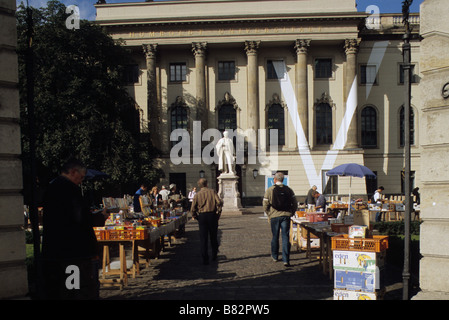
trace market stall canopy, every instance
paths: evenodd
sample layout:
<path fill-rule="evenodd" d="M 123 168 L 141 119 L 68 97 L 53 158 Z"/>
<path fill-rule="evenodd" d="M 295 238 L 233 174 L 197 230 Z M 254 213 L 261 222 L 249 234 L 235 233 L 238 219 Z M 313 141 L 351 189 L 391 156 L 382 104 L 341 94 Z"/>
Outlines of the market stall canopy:
<path fill-rule="evenodd" d="M 375 178 L 376 176 L 370 169 L 365 166 L 355 163 L 346 163 L 348 164 L 343 164 L 336 167 L 327 172 L 326 173 L 327 176 L 346 176 L 363 178 L 364 177 L 368 177 Z"/>
<path fill-rule="evenodd" d="M 370 169 L 362 165 L 355 163 L 346 163 L 348 164 L 343 164 L 336 167 L 325 173 L 328 176 L 349 176 L 350 178 L 349 198 L 348 211 L 349 216 L 351 212 L 351 193 L 352 177 L 357 177 L 361 178 L 366 177 L 370 177 L 375 178 L 376 176 Z"/>

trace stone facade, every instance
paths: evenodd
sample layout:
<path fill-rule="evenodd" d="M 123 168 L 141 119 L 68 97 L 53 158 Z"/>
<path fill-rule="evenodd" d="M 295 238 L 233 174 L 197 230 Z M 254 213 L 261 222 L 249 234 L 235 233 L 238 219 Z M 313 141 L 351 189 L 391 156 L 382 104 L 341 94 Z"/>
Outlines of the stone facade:
<path fill-rule="evenodd" d="M 189 189 L 195 185 L 201 169 L 212 183 L 216 183 L 217 172 L 215 167 L 194 160 L 194 155 L 188 157 L 191 161 L 175 165 L 170 157 L 171 146 L 170 135 L 173 130 L 171 112 L 180 100 L 187 108 L 187 129 L 191 136 L 191 149 L 199 143 L 194 138 L 193 122 L 201 121 L 201 133 L 208 128 L 220 128 L 220 109 L 230 100 L 235 112 L 235 127 L 242 131 L 268 128 L 270 106 L 276 103 L 282 106 L 284 122 L 285 140 L 277 153 L 276 160 L 268 163 L 244 161 L 237 170 L 241 181 L 239 187 L 243 204 L 247 198 L 261 199 L 272 171 L 280 170 L 288 172 L 290 185 L 297 195 L 305 196 L 311 185 L 317 185 L 319 190 L 324 190 L 326 182 L 325 172 L 342 163 L 355 162 L 366 165 L 379 174 L 375 184 L 385 186 L 385 194 L 401 194 L 401 172 L 404 168 L 403 149 L 400 144 L 400 110 L 403 103 L 403 86 L 400 82 L 400 67 L 402 60 L 402 18 L 400 13 L 381 15 L 376 30 L 365 26 L 366 13 L 357 11 L 354 0 L 343 0 L 334 5 L 322 0 L 273 1 L 263 0 L 255 1 L 233 0 L 229 1 L 181 1 L 98 4 L 96 23 L 102 25 L 117 39 L 121 38 L 134 51 L 129 63 L 136 65 L 139 71 L 139 78 L 127 88 L 142 110 L 143 117 L 152 131 L 153 143 L 161 147 L 163 155 L 158 162 L 170 181 L 169 173 L 183 174 L 181 183 Z M 421 104 L 420 75 L 420 42 L 412 41 L 412 55 L 417 81 L 412 87 L 412 105 L 414 109 L 414 143 L 412 147 L 412 168 L 415 186 L 421 185 L 420 138 L 422 125 L 418 108 Z M 317 140 L 317 108 L 321 103 L 330 106 L 329 139 L 324 143 Z M 362 145 L 362 119 L 367 106 L 374 110 L 375 141 L 373 146 Z M 247 145 L 271 155 L 266 135 L 246 137 Z M 232 62 L 235 69 L 234 77 L 228 81 L 219 79 L 221 63 Z M 186 75 L 182 81 L 172 81 L 170 68 L 177 63 L 185 65 Z M 365 179 L 353 179 L 352 194 L 364 196 L 367 192 Z M 280 79 L 272 79 L 272 61 L 280 61 L 286 72 Z M 331 70 L 328 76 L 317 76 L 318 61 L 331 61 Z M 339 178 L 335 192 L 346 195 L 349 191 L 349 179 Z M 419 15 L 415 14 L 411 18 L 415 34 L 419 32 Z M 378 75 L 372 84 L 365 81 L 368 73 L 373 71 Z M 153 48 L 151 59 L 146 56 L 141 46 Z M 260 176 L 252 177 L 256 168 Z M 150 102 L 148 97 L 158 97 Z"/>
<path fill-rule="evenodd" d="M 447 209 L 449 202 L 447 195 L 449 191 L 449 138 L 448 131 L 444 129 L 449 121 L 449 91 L 445 93 L 449 88 L 449 27 L 445 21 L 447 17 L 447 2 L 443 0 L 425 0 L 421 6 L 421 34 L 423 38 L 421 45 L 421 58 L 420 62 L 423 78 L 420 85 L 424 101 L 421 112 L 422 116 L 422 151 L 421 155 L 422 163 L 421 214 L 423 221 L 421 226 L 420 247 L 422 258 L 420 262 L 420 286 L 422 290 L 414 299 L 449 299 L 449 272 L 449 248 L 447 237 L 449 230 L 449 213 Z"/>
<path fill-rule="evenodd" d="M 28 292 L 27 273 L 25 262 L 25 237 L 23 227 L 24 220 L 22 191 L 22 166 L 20 158 L 21 150 L 19 115 L 18 70 L 17 56 L 15 50 L 17 42 L 16 21 L 15 16 L 16 2 L 11 0 L 0 1 L 0 178 L 0 284 L 0 299 L 19 298 L 24 296 Z"/>

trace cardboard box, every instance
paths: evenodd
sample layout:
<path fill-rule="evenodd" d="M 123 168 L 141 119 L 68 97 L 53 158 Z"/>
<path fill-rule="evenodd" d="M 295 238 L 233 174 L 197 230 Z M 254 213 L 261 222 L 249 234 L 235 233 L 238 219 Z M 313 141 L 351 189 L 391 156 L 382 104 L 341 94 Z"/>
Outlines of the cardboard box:
<path fill-rule="evenodd" d="M 310 246 L 312 249 L 316 249 L 320 248 L 320 239 L 312 238 L 310 240 Z M 307 248 L 307 238 L 301 236 L 300 238 L 300 242 L 301 248 Z"/>
<path fill-rule="evenodd" d="M 344 216 L 344 224 L 351 225 L 355 224 L 354 223 L 354 215 L 352 214 L 350 215 L 348 215 Z"/>
<path fill-rule="evenodd" d="M 375 272 L 377 266 L 380 270 L 385 267 L 386 251 L 378 253 L 374 252 L 356 251 L 347 251 L 333 250 L 333 269 L 363 272 Z"/>
<path fill-rule="evenodd" d="M 334 300 L 381 300 L 383 297 L 383 292 L 364 292 L 348 290 L 334 289 Z"/>
<path fill-rule="evenodd" d="M 371 222 L 372 221 L 373 223 L 375 219 L 373 215 L 373 217 L 371 221 L 370 218 L 369 210 L 359 210 L 361 211 L 357 211 L 353 212 L 354 218 L 354 224 L 357 225 L 364 225 L 369 227 Z"/>
<path fill-rule="evenodd" d="M 382 278 L 380 269 L 377 266 L 375 272 L 364 272 L 344 270 L 334 269 L 334 289 L 341 289 L 358 291 L 369 292 L 374 292 L 381 288 L 381 278 Z"/>

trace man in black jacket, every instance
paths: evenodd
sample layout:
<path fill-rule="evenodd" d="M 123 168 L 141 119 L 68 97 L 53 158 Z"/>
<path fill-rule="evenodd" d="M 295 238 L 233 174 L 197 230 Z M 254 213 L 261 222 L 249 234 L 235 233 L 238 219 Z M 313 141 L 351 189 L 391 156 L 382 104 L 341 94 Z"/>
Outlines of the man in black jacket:
<path fill-rule="evenodd" d="M 43 232 L 43 239 L 42 250 L 45 299 L 96 299 L 99 295 L 98 266 L 98 257 L 97 242 L 93 227 L 103 225 L 107 216 L 105 211 L 95 214 L 91 213 L 81 193 L 80 185 L 86 174 L 87 169 L 81 162 L 75 159 L 71 159 L 63 166 L 61 175 L 52 181 L 47 189 L 44 199 Z"/>

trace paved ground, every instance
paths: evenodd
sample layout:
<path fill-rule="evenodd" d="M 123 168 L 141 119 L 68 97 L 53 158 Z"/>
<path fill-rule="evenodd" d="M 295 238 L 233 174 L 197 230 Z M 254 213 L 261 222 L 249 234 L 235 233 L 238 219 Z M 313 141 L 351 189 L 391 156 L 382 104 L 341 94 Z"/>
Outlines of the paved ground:
<path fill-rule="evenodd" d="M 141 275 L 129 280 L 129 285 L 121 291 L 117 288 L 102 288 L 100 293 L 101 299 L 115 299 L 188 300 L 333 300 L 333 282 L 320 271 L 317 260 L 310 261 L 305 258 L 305 253 L 301 253 L 292 248 L 291 267 L 285 268 L 282 262 L 272 262 L 270 255 L 271 234 L 267 220 L 263 218 L 260 208 L 253 208 L 252 213 L 239 216 L 221 216 L 219 227 L 220 252 L 217 261 L 205 266 L 201 264 L 199 246 L 198 223 L 193 219 L 187 223 L 184 235 L 162 253 L 159 259 L 151 261 L 150 267 L 142 270 Z M 385 284 L 387 288 L 386 300 L 402 299 L 402 281 L 400 271 L 388 268 Z"/>

